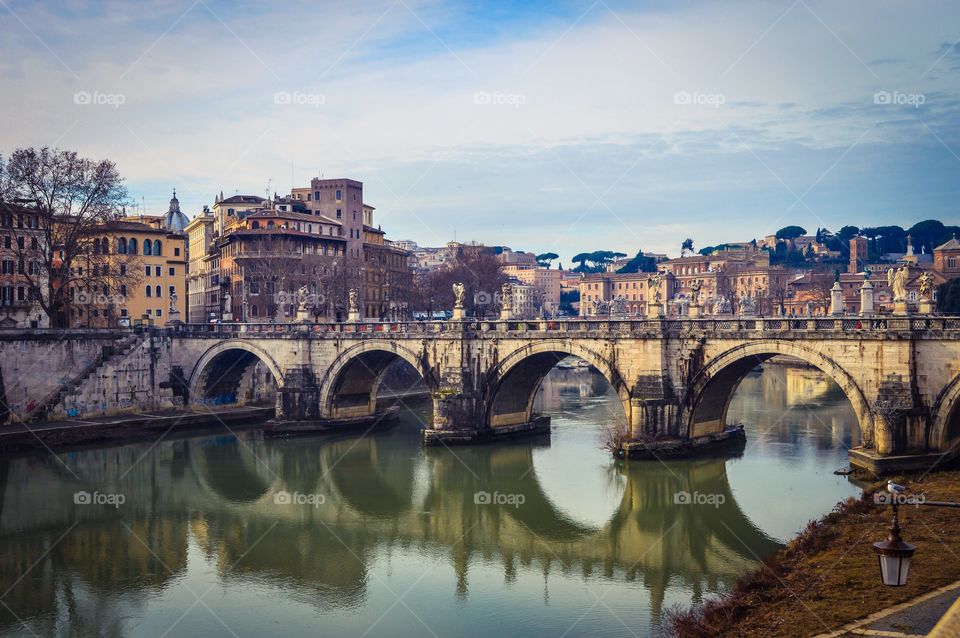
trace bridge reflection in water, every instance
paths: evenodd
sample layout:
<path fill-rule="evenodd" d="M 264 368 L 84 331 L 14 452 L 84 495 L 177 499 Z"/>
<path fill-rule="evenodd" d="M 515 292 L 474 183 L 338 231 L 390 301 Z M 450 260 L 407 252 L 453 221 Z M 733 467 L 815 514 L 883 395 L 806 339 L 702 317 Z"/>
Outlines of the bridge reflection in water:
<path fill-rule="evenodd" d="M 199 632 L 278 633 L 360 634 L 376 624 L 370 635 L 423 635 L 428 627 L 439 635 L 559 634 L 578 621 L 581 631 L 624 629 L 656 636 L 664 605 L 694 601 L 724 589 L 781 545 L 756 524 L 757 492 L 747 487 L 772 477 L 728 478 L 728 470 L 742 461 L 706 459 L 665 463 L 614 463 L 598 448 L 599 425 L 618 412 L 615 397 L 604 401 L 605 382 L 584 371 L 555 371 L 537 400 L 550 407 L 558 426 L 552 438 L 453 450 L 421 447 L 415 409 L 396 429 L 361 438 L 262 440 L 252 434 L 199 437 L 63 454 L 57 459 L 41 456 L 0 460 L 0 593 L 0 632 L 22 633 L 21 619 L 40 635 L 62 632 L 160 635 L 177 620 L 175 635 Z M 844 456 L 833 435 L 804 422 L 789 430 L 782 419 L 757 441 L 757 457 L 770 460 L 796 431 L 808 430 L 806 441 Z M 748 401 L 773 405 L 768 394 L 790 401 L 783 369 L 744 382 Z M 124 494 L 122 506 L 74 505 L 75 491 Z M 795 379 L 803 405 L 828 422 L 829 413 L 809 403 L 823 398 Z M 523 504 L 484 504 L 478 494 L 522 496 Z M 680 493 L 712 496 L 710 504 L 677 504 Z M 288 495 L 312 495 L 319 505 L 277 503 Z M 183 615 L 199 595 L 224 623 L 200 605 Z M 793 512 L 795 528 L 816 512 Z M 741 484 L 751 505 L 749 516 L 740 503 Z M 811 478 L 810 466 L 801 463 L 798 478 Z"/>

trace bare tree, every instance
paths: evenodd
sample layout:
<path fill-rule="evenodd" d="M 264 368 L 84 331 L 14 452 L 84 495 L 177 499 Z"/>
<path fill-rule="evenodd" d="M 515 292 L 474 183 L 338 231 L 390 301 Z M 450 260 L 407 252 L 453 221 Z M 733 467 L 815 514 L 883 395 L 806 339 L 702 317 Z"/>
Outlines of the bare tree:
<path fill-rule="evenodd" d="M 448 310 L 453 308 L 454 300 L 452 285 L 456 282 L 463 282 L 468 290 L 464 300 L 468 312 L 475 316 L 480 316 L 497 309 L 501 287 L 507 280 L 494 253 L 489 249 L 481 245 L 465 245 L 459 247 L 456 255 L 442 268 L 428 273 L 426 282 L 421 278 L 423 292 L 418 301 L 422 308 L 432 312 L 436 309 Z"/>
<path fill-rule="evenodd" d="M 128 275 L 132 277 L 137 268 L 126 268 L 123 274 L 109 263 L 109 255 L 94 255 L 94 242 L 102 241 L 101 225 L 118 218 L 129 196 L 113 161 L 83 158 L 73 151 L 44 148 L 17 148 L 6 161 L 0 160 L 0 199 L 9 202 L 21 202 L 37 210 L 39 222 L 37 247 L 16 248 L 25 262 L 36 261 L 32 275 L 26 267 L 24 276 L 36 301 L 50 319 L 51 325 L 64 326 L 69 323 L 66 310 L 69 304 L 71 291 L 91 291 L 104 286 L 119 287 Z M 108 266 L 105 276 L 103 265 Z"/>
<path fill-rule="evenodd" d="M 835 281 L 835 277 L 833 273 L 828 271 L 813 271 L 808 274 L 810 285 L 809 289 L 810 293 L 810 298 L 814 305 L 820 307 L 825 315 L 830 305 L 831 295 L 831 290 Z"/>

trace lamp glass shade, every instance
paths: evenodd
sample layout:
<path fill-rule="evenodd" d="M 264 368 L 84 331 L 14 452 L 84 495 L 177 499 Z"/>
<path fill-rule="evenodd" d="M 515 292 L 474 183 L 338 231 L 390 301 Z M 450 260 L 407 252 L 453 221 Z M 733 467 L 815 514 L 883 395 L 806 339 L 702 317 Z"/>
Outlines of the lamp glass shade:
<path fill-rule="evenodd" d="M 879 560 L 882 579 L 884 584 L 888 586 L 906 586 L 911 559 L 911 556 L 900 553 L 891 555 L 889 554 L 879 553 Z"/>

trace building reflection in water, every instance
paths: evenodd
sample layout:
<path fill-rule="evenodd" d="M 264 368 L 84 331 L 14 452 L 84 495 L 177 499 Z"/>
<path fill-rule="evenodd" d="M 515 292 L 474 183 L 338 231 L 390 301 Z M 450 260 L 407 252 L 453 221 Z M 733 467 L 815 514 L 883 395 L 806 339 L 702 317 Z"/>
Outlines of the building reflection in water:
<path fill-rule="evenodd" d="M 483 635 L 497 628 L 538 635 L 582 618 L 581 630 L 622 627 L 618 618 L 585 615 L 595 599 L 583 590 L 600 591 L 617 615 L 643 634 L 657 635 L 664 605 L 694 601 L 724 589 L 780 546 L 743 509 L 728 477 L 728 459 L 707 459 L 659 463 L 613 463 L 598 446 L 600 428 L 619 410 L 603 379 L 583 369 L 552 372 L 538 400 L 558 424 L 551 438 L 452 450 L 420 447 L 418 418 L 409 412 L 397 428 L 362 438 L 263 440 L 254 435 L 198 437 L 69 453 L 58 457 L 17 457 L 0 461 L 0 593 L 0 631 L 22 632 L 21 618 L 36 634 L 69 633 L 161 633 L 184 612 L 168 600 L 194 601 L 184 588 L 201 593 L 215 586 L 208 605 L 245 628 L 281 622 L 293 633 L 327 627 L 333 633 L 359 633 L 396 605 L 396 596 L 408 592 L 407 604 L 430 616 L 430 627 L 439 632 Z M 766 406 L 825 400 L 832 389 L 814 390 L 823 381 L 776 365 L 745 381 L 741 389 Z M 802 436 L 828 448 L 836 437 L 775 426 L 764 435 L 781 444 Z M 83 490 L 124 494 L 121 507 L 74 504 L 74 493 Z M 426 630 L 410 616 L 390 621 L 371 634 L 420 635 Z M 678 505 L 677 493 L 714 495 L 713 505 Z M 524 496 L 522 505 L 484 504 L 478 494 Z M 314 495 L 312 503 L 282 504 L 283 495 Z M 182 633 L 204 625 L 192 615 L 180 620 Z M 739 394 L 734 407 L 746 409 Z"/>

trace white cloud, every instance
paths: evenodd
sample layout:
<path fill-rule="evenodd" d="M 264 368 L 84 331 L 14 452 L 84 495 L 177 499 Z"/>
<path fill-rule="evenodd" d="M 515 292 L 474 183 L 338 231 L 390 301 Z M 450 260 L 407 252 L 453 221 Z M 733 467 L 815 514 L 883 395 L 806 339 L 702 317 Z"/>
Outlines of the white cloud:
<path fill-rule="evenodd" d="M 543 240 L 534 230 L 558 214 L 574 220 L 635 163 L 606 199 L 621 218 L 678 204 L 707 209 L 722 196 L 769 203 L 768 189 L 779 189 L 787 206 L 794 198 L 764 166 L 783 165 L 789 187 L 801 193 L 871 126 L 877 126 L 860 144 L 914 143 L 925 134 L 918 115 L 940 130 L 955 122 L 956 87 L 946 61 L 928 73 L 960 11 L 946 2 L 919 12 L 892 5 L 868 5 L 825 3 L 788 3 L 703 3 L 667 12 L 609 11 L 600 3 L 574 28 L 554 22 L 550 29 L 528 29 L 514 41 L 464 48 L 457 42 L 441 42 L 401 4 L 379 3 L 333 7 L 310 4 L 260 9 L 200 4 L 159 2 L 131 14 L 129 5 L 108 3 L 92 14 L 80 6 L 14 5 L 14 10 L 63 59 L 63 64 L 14 19 L 0 24 L 0 77 L 11 90 L 0 95 L 0 135 L 8 146 L 55 143 L 117 160 L 135 191 L 146 191 L 150 208 L 164 207 L 169 184 L 178 186 L 185 209 L 195 211 L 219 190 L 261 192 L 270 177 L 278 191 L 288 189 L 292 163 L 298 183 L 321 171 L 363 178 L 388 232 L 430 242 L 449 237 L 453 226 L 503 231 L 502 243 Z M 637 240 L 601 205 L 587 216 L 597 240 L 626 251 Z M 924 92 L 941 100 L 927 100 L 923 113 L 879 108 L 871 100 L 878 89 Z M 120 109 L 80 107 L 71 98 L 79 90 L 123 94 L 126 100 Z M 441 5 L 407 3 L 437 33 L 459 14 Z M 272 98 L 277 90 L 323 96 L 323 104 L 277 105 Z M 666 226 L 644 241 L 661 250 L 678 242 Z M 746 216 L 713 228 L 747 233 L 757 221 Z M 799 156 L 824 160 L 823 166 L 797 166 Z M 564 239 L 572 247 L 583 234 L 583 225 Z M 680 105 L 677 93 L 703 97 Z M 490 103 L 477 103 L 477 93 L 491 96 Z M 725 163 L 745 172 L 733 176 Z"/>

